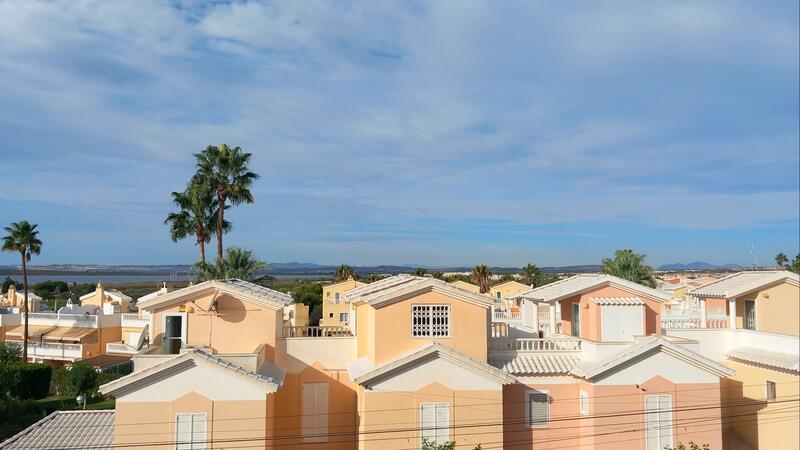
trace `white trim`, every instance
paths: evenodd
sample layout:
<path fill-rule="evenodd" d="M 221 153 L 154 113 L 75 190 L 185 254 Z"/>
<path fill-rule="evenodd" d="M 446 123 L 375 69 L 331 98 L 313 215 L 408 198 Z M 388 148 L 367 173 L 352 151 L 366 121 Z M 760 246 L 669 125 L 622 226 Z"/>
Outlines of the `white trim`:
<path fill-rule="evenodd" d="M 674 444 L 675 432 L 675 424 L 673 408 L 674 408 L 673 396 L 670 394 L 648 394 L 644 396 L 645 426 L 644 441 L 644 445 L 645 450 L 652 450 L 648 446 L 648 414 L 655 414 L 657 425 L 656 430 L 658 438 L 658 444 L 654 450 L 660 450 L 666 448 L 672 448 Z M 669 412 L 669 421 L 670 425 L 668 438 L 670 442 L 662 442 L 663 434 L 666 429 L 661 422 L 661 416 L 662 412 L 660 407 L 654 411 L 647 410 L 647 404 L 648 398 L 655 398 L 658 405 L 660 398 L 669 398 L 669 408 L 663 412 Z"/>
<path fill-rule="evenodd" d="M 581 389 L 579 392 L 579 409 L 580 415 L 585 416 L 589 416 L 589 395 L 586 391 Z"/>
<path fill-rule="evenodd" d="M 182 348 L 186 346 L 187 342 L 187 336 L 188 318 L 187 313 L 183 312 L 171 312 L 167 313 L 162 313 L 162 325 L 161 330 L 162 340 L 161 342 L 163 346 L 165 332 L 166 328 L 166 318 L 172 316 L 178 316 L 182 318 L 181 325 L 181 334 Z"/>
<path fill-rule="evenodd" d="M 450 410 L 450 403 L 446 402 L 422 402 L 419 404 L 420 418 L 419 416 L 420 424 L 420 429 L 419 438 L 420 448 L 423 444 L 423 434 L 425 425 L 423 421 L 423 412 L 425 405 L 433 408 L 433 418 L 434 422 L 433 427 L 433 432 L 434 436 L 433 443 L 439 445 L 444 444 L 450 440 L 450 429 L 451 425 Z M 442 429 L 446 425 L 440 425 L 437 420 L 437 414 L 439 407 L 446 407 L 448 415 L 446 429 Z M 436 435 L 446 430 L 447 435 L 444 442 L 439 442 L 439 436 Z"/>
<path fill-rule="evenodd" d="M 551 398 L 549 389 L 531 389 L 525 391 L 526 422 L 527 427 L 535 429 L 542 428 L 550 428 L 550 404 Z M 530 396 L 534 394 L 545 394 L 547 399 L 545 403 L 547 412 L 546 424 L 533 424 L 532 420 L 530 413 Z"/>

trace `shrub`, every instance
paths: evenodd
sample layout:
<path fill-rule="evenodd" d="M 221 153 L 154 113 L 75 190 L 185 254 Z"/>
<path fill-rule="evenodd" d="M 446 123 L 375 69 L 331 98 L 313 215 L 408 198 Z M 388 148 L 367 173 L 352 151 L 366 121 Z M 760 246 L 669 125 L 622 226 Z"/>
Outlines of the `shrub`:
<path fill-rule="evenodd" d="M 7 379 L 11 384 L 11 395 L 20 399 L 39 399 L 47 397 L 49 393 L 52 374 L 52 369 L 49 365 L 33 363 L 20 363 L 9 364 L 5 367 L 8 372 Z"/>
<path fill-rule="evenodd" d="M 0 440 L 4 440 L 20 431 L 43 417 L 46 413 L 41 406 L 31 400 L 4 399 L 0 399 Z"/>
<path fill-rule="evenodd" d="M 94 368 L 83 362 L 76 362 L 68 372 L 67 379 L 72 392 L 76 394 L 85 393 L 90 394 L 92 390 L 96 389 L 98 385 L 98 374 Z"/>
<path fill-rule="evenodd" d="M 51 387 L 51 393 L 58 396 L 63 396 L 74 395 L 71 387 L 68 381 L 68 371 L 65 367 L 61 367 L 53 370 L 52 376 Z"/>

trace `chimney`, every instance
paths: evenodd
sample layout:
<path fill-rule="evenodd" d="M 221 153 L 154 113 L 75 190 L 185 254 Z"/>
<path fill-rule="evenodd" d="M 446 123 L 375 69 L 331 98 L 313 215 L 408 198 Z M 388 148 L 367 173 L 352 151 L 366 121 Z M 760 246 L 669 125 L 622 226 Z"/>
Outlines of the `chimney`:
<path fill-rule="evenodd" d="M 9 286 L 6 297 L 8 302 L 9 302 L 10 306 L 17 306 L 16 288 L 14 283 L 11 283 Z"/>
<path fill-rule="evenodd" d="M 104 288 L 100 282 L 99 281 L 96 287 L 96 296 L 100 299 L 99 302 L 99 306 L 102 308 L 105 302 L 105 293 Z"/>

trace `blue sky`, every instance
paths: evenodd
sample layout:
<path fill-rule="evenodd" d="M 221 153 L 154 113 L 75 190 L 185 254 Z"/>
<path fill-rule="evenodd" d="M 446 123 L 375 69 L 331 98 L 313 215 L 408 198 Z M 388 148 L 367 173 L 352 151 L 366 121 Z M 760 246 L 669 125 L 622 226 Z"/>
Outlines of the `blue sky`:
<path fill-rule="evenodd" d="M 253 153 L 253 169 L 263 177 L 255 186 L 256 204 L 230 210 L 234 228 L 225 243 L 251 248 L 266 261 L 368 264 L 495 265 L 556 265 L 596 263 L 617 248 L 632 247 L 647 254 L 651 263 L 700 261 L 749 264 L 752 242 L 760 262 L 768 262 L 780 250 L 794 256 L 799 247 L 798 2 L 638 1 L 545 2 L 391 1 L 158 2 L 146 1 L 0 1 L 0 222 L 26 219 L 39 224 L 46 247 L 36 263 L 152 264 L 193 262 L 197 252 L 191 242 L 172 243 L 162 222 L 170 208 L 169 192 L 181 189 L 193 170 L 192 154 L 211 144 L 230 143 Z M 2 254 L 0 264 L 17 264 L 17 256 Z"/>

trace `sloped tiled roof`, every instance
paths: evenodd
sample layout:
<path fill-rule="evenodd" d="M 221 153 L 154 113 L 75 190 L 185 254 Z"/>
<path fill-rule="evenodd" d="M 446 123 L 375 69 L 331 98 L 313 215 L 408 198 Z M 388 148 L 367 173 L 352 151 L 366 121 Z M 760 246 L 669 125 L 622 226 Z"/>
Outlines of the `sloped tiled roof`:
<path fill-rule="evenodd" d="M 402 274 L 391 277 L 354 289 L 344 292 L 345 297 L 351 302 L 361 301 L 374 306 L 387 302 L 388 303 L 414 293 L 426 290 L 433 290 L 473 303 L 488 306 L 493 304 L 494 300 L 487 296 L 456 287 L 444 281 L 428 277 L 420 277 Z"/>
<path fill-rule="evenodd" d="M 796 354 L 768 351 L 750 347 L 740 347 L 726 354 L 728 359 L 736 360 L 748 363 L 779 369 L 796 372 L 800 372 L 800 354 Z"/>
<path fill-rule="evenodd" d="M 580 363 L 580 356 L 575 354 L 549 353 L 540 353 L 538 354 L 521 354 L 515 357 L 511 360 L 499 360 L 491 361 L 492 365 L 514 375 L 528 375 L 569 374 L 572 369 Z"/>
<path fill-rule="evenodd" d="M 139 301 L 138 305 L 140 309 L 145 310 L 172 303 L 179 302 L 185 297 L 211 289 L 217 289 L 222 292 L 232 295 L 238 295 L 245 299 L 249 299 L 255 303 L 275 308 L 281 308 L 294 300 L 290 295 L 277 291 L 252 283 L 238 279 L 222 279 L 208 281 L 160 295 L 145 301 Z"/>
<path fill-rule="evenodd" d="M 750 272 L 740 272 L 721 278 L 716 281 L 695 289 L 692 291 L 692 295 L 732 298 L 772 284 L 778 282 L 785 280 L 795 285 L 800 285 L 800 275 L 787 271 L 752 271 Z"/>
<path fill-rule="evenodd" d="M 634 297 L 592 297 L 591 300 L 595 303 L 599 305 L 622 306 L 631 306 L 644 305 L 644 302 L 641 298 L 633 296 Z"/>
<path fill-rule="evenodd" d="M 57 411 L 47 416 L 0 444 L 0 449 L 50 449 L 73 448 L 112 449 L 114 442 L 114 410 L 78 410 L 74 411 Z"/>
<path fill-rule="evenodd" d="M 671 296 L 663 292 L 615 276 L 602 274 L 581 274 L 526 291 L 519 292 L 509 296 L 510 299 L 521 298 L 530 298 L 542 301 L 555 301 L 581 293 L 594 288 L 602 286 L 606 284 L 626 289 L 657 300 L 666 301 L 671 299 Z"/>

